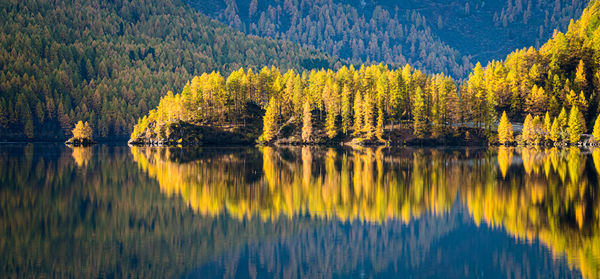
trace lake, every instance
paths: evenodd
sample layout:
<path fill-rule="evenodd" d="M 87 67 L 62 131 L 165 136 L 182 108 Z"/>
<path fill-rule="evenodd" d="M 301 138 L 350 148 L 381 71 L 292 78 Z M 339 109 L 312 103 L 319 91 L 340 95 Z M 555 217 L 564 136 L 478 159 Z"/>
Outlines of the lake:
<path fill-rule="evenodd" d="M 338 149 L 309 147 L 186 148 L 134 147 L 115 145 L 70 148 L 59 144 L 1 144 L 0 152 L 0 278 L 123 278 L 348 278 L 600 278 L 600 149 L 450 148 L 439 149 L 389 148 Z"/>

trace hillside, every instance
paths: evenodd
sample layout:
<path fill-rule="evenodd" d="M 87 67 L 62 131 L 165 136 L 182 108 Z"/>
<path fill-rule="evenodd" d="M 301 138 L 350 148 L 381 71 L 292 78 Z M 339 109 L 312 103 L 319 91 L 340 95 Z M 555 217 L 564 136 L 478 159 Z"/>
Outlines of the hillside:
<path fill-rule="evenodd" d="M 218 73 L 204 74 L 188 83 L 180 94 L 164 96 L 158 107 L 138 122 L 131 137 L 133 143 L 202 143 L 204 132 L 187 126 L 219 128 L 250 141 L 254 138 L 263 143 L 322 144 L 354 143 L 359 144 L 424 144 L 477 144 L 483 136 L 494 142 L 498 116 L 505 110 L 513 121 L 524 121 L 529 134 L 523 132 L 522 143 L 533 144 L 551 143 L 560 144 L 578 144 L 598 114 L 600 77 L 600 2 L 594 0 L 583 12 L 579 20 L 570 24 L 567 33 L 556 32 L 553 38 L 538 50 L 532 47 L 514 52 L 503 61 L 493 61 L 484 67 L 478 62 L 467 80 L 458 86 L 452 78 L 443 74 L 428 75 L 408 65 L 398 69 L 382 64 L 357 68 L 344 66 L 337 71 L 325 70 L 297 73 L 290 71 L 283 73 L 276 69 L 263 68 L 258 75 L 241 69 L 226 77 Z M 262 135 L 258 138 L 260 125 L 247 125 L 256 122 L 257 113 L 253 113 L 249 123 L 248 104 L 257 105 L 264 109 Z M 182 126 L 194 133 L 182 133 Z M 552 124 L 556 137 L 550 137 Z"/>
<path fill-rule="evenodd" d="M 571 22 L 566 33 L 556 32 L 551 39 L 538 49 L 531 47 L 517 50 L 508 55 L 503 61 L 492 61 L 484 67 L 478 65 L 470 76 L 464 89 L 463 99 L 467 99 L 471 96 L 482 95 L 493 96 L 496 108 L 500 112 L 505 110 L 513 120 L 521 121 L 529 112 L 533 116 L 543 116 L 546 111 L 552 117 L 557 117 L 563 108 L 569 110 L 576 106 L 587 123 L 586 131 L 591 130 L 593 121 L 600 112 L 598 106 L 600 98 L 600 30 L 600 2 L 592 1 L 582 14 L 579 20 Z"/>
<path fill-rule="evenodd" d="M 214 1 L 186 0 L 193 6 L 210 16 L 246 33 L 267 37 L 286 39 L 319 49 L 357 64 L 379 62 L 401 65 L 408 63 L 429 73 L 445 73 L 457 78 L 465 78 L 478 60 L 484 62 L 502 58 L 512 50 L 530 45 L 538 47 L 552 36 L 554 29 L 565 31 L 571 19 L 579 17 L 588 0 L 558 0 L 554 1 L 510 0 L 473 1 L 461 0 L 450 1 L 444 0 L 379 0 L 353 0 L 349 1 L 333 0 L 302 1 L 294 0 L 278 1 L 222 0 Z"/>
<path fill-rule="evenodd" d="M 89 121 L 97 137 L 126 137 L 131 131 L 136 119 L 158 104 L 159 98 L 171 89 L 180 90 L 184 83 L 200 73 L 213 71 L 230 72 L 241 67 L 258 69 L 264 65 L 272 65 L 285 69 L 339 68 L 339 61 L 312 49 L 302 48 L 292 43 L 244 35 L 195 11 L 180 1 L 136 0 L 101 1 L 97 0 L 67 1 L 8 0 L 0 2 L 0 120 L 0 140 L 45 139 L 63 139 L 78 120 Z"/>

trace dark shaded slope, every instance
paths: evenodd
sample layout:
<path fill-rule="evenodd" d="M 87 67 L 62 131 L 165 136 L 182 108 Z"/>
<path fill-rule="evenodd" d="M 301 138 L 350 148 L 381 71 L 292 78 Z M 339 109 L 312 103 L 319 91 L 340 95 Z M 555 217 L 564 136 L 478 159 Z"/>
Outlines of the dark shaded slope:
<path fill-rule="evenodd" d="M 76 1 L 10 1 L 0 3 L 0 122 L 0 140 L 49 139 L 66 139 L 65 135 L 78 120 L 90 121 L 97 137 L 124 137 L 129 134 L 136 119 L 158 103 L 159 98 L 172 88 L 178 92 L 189 78 L 204 72 L 219 71 L 227 73 L 240 67 L 260 68 L 266 65 L 289 69 L 335 68 L 337 61 L 312 49 L 302 48 L 292 43 L 244 35 L 195 11 L 180 1 L 158 1 L 154 0 L 130 1 L 98 1 L 94 0 Z"/>

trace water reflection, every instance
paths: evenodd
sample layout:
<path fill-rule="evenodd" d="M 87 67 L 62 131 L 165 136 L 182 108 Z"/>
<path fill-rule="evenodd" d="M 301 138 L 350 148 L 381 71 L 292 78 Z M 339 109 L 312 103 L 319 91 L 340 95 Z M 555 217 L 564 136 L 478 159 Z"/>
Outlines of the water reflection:
<path fill-rule="evenodd" d="M 569 265 L 578 268 L 586 278 L 598 278 L 600 269 L 600 203 L 597 168 L 600 162 L 600 149 L 592 152 L 595 168 L 587 163 L 588 152 L 577 148 L 565 149 L 538 149 L 501 147 L 497 150 L 403 150 L 365 149 L 341 150 L 304 147 L 292 148 L 261 148 L 263 174 L 248 180 L 248 172 L 256 171 L 256 166 L 250 168 L 245 161 L 257 161 L 244 153 L 189 159 L 190 152 L 180 149 L 141 148 L 134 147 L 132 151 L 134 159 L 142 169 L 157 179 L 163 193 L 180 195 L 195 211 L 208 216 L 228 215 L 240 220 L 260 219 L 264 221 L 303 216 L 325 220 L 382 224 L 397 221 L 407 224 L 424 215 L 440 216 L 448 213 L 456 202 L 462 204 L 475 224 L 502 229 L 517 238 L 530 243 L 540 241 L 552 250 L 556 259 L 566 255 Z M 180 159 L 178 154 L 186 154 L 187 159 Z"/>
<path fill-rule="evenodd" d="M 600 268 L 600 222 L 598 178 L 600 150 L 558 149 L 374 149 L 280 148 L 191 149 L 179 148 L 132 148 L 116 146 L 97 146 L 90 148 L 67 148 L 61 145 L 0 145 L 0 277 L 15 278 L 66 277 L 70 278 L 137 277 L 149 278 L 196 277 L 304 277 L 315 278 L 376 276 L 448 277 L 545 278 L 598 277 Z"/>
<path fill-rule="evenodd" d="M 578 267 L 586 278 L 598 278 L 600 269 L 600 194 L 598 190 L 598 169 L 587 165 L 587 157 L 579 148 L 561 149 L 552 148 L 543 150 L 526 148 L 515 150 L 499 150 L 498 159 L 501 170 L 503 161 L 513 153 L 521 155 L 524 174 L 517 169 L 511 172 L 503 179 L 495 183 L 484 184 L 480 187 L 467 187 L 461 197 L 465 201 L 470 212 L 477 222 L 482 219 L 491 226 L 502 226 L 511 234 L 519 238 L 531 241 L 538 239 L 551 249 L 557 257 L 566 253 L 569 263 Z M 592 157 L 596 158 L 600 150 L 593 150 Z"/>
<path fill-rule="evenodd" d="M 252 240 L 277 235 L 277 228 L 252 229 L 263 225 L 257 222 L 242 224 L 238 222 L 225 222 L 217 218 L 199 216 L 179 198 L 169 198 L 160 192 L 157 183 L 134 164 L 128 147 L 108 146 L 98 146 L 91 148 L 67 148 L 62 145 L 30 145 L 0 145 L 0 278 L 170 278 L 180 276 L 198 265 L 211 259 L 217 254 Z M 306 222 L 298 221 L 296 226 L 305 226 Z M 290 223 L 280 225 L 290 227 Z"/>
<path fill-rule="evenodd" d="M 87 166 L 87 165 L 91 159 L 93 154 L 93 148 L 91 147 L 73 146 L 69 146 L 72 150 L 72 156 L 77 166 L 82 167 Z"/>
<path fill-rule="evenodd" d="M 443 164 L 443 160 L 451 160 L 459 154 L 448 154 L 434 151 L 427 154 L 421 151 L 408 153 L 403 157 L 384 156 L 382 149 L 366 149 L 340 152 L 333 149 L 316 149 L 307 147 L 281 150 L 265 147 L 261 148 L 262 160 L 262 175 L 254 181 L 248 181 L 247 175 L 240 175 L 248 172 L 247 165 L 242 162 L 246 159 L 239 154 L 230 154 L 225 156 L 202 158 L 184 163 L 176 162 L 172 158 L 178 153 L 189 153 L 178 149 L 163 149 L 132 147 L 133 158 L 140 167 L 158 180 L 163 193 L 168 195 L 179 194 L 198 212 L 214 216 L 226 213 L 240 219 L 258 216 L 263 220 L 276 219 L 283 215 L 290 218 L 307 214 L 313 217 L 351 221 L 384 222 L 391 219 L 401 220 L 406 223 L 425 212 L 442 213 L 450 209 L 457 194 L 460 166 Z"/>

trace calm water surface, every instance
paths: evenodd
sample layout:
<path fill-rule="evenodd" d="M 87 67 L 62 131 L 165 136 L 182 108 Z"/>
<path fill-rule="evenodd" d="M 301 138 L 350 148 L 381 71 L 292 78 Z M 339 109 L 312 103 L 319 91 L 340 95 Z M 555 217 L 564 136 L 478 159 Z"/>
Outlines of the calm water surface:
<path fill-rule="evenodd" d="M 263 148 L 144 148 L 100 145 L 90 148 L 72 148 L 50 144 L 3 144 L 0 148 L 0 278 L 123 278 L 282 278 L 390 278 L 600 278 L 600 193 L 599 189 L 600 149 L 391 149 Z"/>

